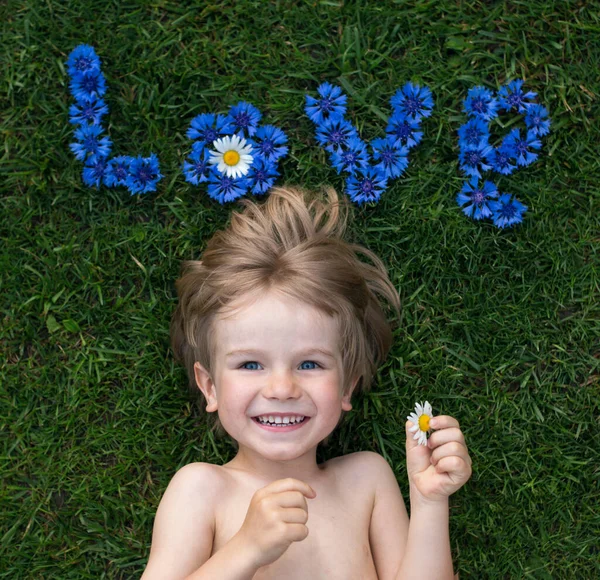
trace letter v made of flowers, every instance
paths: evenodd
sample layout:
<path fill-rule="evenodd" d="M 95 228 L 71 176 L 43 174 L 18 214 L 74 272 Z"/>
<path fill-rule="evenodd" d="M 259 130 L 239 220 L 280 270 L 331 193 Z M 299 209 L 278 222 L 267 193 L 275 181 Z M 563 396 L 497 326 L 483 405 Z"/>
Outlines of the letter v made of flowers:
<path fill-rule="evenodd" d="M 393 111 L 388 120 L 385 137 L 371 140 L 372 160 L 366 144 L 360 137 L 356 128 L 346 118 L 346 96 L 339 87 L 324 81 L 317 89 L 319 99 L 306 95 L 305 112 L 314 124 L 318 143 L 328 152 L 331 165 L 340 173 L 347 173 L 346 190 L 351 199 L 359 205 L 370 202 L 377 202 L 387 187 L 390 180 L 400 177 L 408 165 L 408 151 L 421 141 L 423 134 L 420 129 L 422 119 L 431 116 L 434 103 L 430 89 L 407 83 L 393 95 L 390 101 Z"/>
<path fill-rule="evenodd" d="M 70 91 L 77 102 L 69 108 L 70 122 L 77 126 L 74 133 L 76 142 L 69 144 L 77 160 L 84 161 L 84 167 L 82 177 L 85 184 L 91 187 L 103 184 L 109 187 L 126 186 L 132 194 L 152 192 L 156 190 L 156 184 L 162 177 L 157 156 L 153 153 L 148 157 L 117 156 L 109 159 L 112 143 L 108 136 L 102 136 L 104 130 L 100 121 L 109 110 L 103 98 L 106 92 L 106 82 L 100 68 L 101 63 L 93 47 L 83 44 L 77 46 L 70 54 L 66 63 L 70 81 Z"/>

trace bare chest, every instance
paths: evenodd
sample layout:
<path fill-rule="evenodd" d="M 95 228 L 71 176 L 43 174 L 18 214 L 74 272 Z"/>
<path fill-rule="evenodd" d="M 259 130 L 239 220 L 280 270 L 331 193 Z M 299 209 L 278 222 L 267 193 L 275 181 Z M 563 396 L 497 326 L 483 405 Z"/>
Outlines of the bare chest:
<path fill-rule="evenodd" d="M 317 489 L 318 498 L 309 501 L 308 537 L 301 542 L 294 542 L 278 560 L 259 569 L 253 580 L 269 580 L 273 579 L 302 580 L 378 580 L 369 541 L 369 529 L 374 497 L 372 491 L 355 485 L 350 481 L 338 480 L 335 484 L 333 478 L 330 485 L 324 484 Z M 227 498 L 215 507 L 215 532 L 212 555 L 224 546 L 241 528 L 253 494 L 256 489 L 241 485 L 233 485 Z"/>

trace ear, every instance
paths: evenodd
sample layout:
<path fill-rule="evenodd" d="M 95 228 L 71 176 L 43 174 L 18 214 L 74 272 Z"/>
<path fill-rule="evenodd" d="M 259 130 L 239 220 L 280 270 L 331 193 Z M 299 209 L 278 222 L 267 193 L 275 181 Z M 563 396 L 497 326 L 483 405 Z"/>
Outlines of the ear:
<path fill-rule="evenodd" d="M 342 401 L 342 410 L 346 411 L 350 411 L 352 409 L 351 400 L 352 393 L 353 393 L 360 378 L 360 375 L 352 380 L 352 386 L 348 394 L 343 396 Z"/>
<path fill-rule="evenodd" d="M 217 404 L 216 389 L 211 376 L 208 372 L 199 362 L 194 362 L 194 373 L 197 386 L 202 392 L 207 402 L 206 411 L 209 412 L 213 412 L 217 410 Z"/>

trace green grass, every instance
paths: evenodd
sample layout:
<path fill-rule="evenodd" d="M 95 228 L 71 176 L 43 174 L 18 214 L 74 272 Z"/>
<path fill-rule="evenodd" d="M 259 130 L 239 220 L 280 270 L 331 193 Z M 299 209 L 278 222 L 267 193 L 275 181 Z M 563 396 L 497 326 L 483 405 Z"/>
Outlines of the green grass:
<path fill-rule="evenodd" d="M 390 96 L 408 79 L 429 85 L 437 104 L 405 178 L 394 183 L 376 206 L 356 209 L 353 237 L 381 255 L 401 293 L 404 311 L 393 349 L 371 392 L 357 398 L 347 423 L 319 459 L 360 450 L 376 450 L 390 459 L 405 495 L 403 422 L 416 400 L 431 400 L 435 411 L 459 418 L 473 458 L 473 479 L 451 499 L 451 542 L 454 561 L 463 578 L 594 578 L 600 576 L 599 281 L 600 4 L 596 2 L 536 1 L 221 2 L 9 2 L 1 8 L 1 127 L 0 368 L 0 548 L 0 578 L 137 578 L 148 559 L 155 508 L 175 470 L 191 461 L 225 462 L 233 456 L 230 442 L 211 438 L 188 397 L 184 371 L 172 362 L 167 328 L 175 302 L 174 283 L 182 259 L 198 258 L 208 238 L 226 222 L 235 204 L 222 207 L 183 180 L 179 167 L 191 145 L 184 134 L 194 114 L 222 110 L 242 99 L 253 103 L 290 137 L 291 152 L 282 164 L 282 181 L 315 187 L 328 182 L 341 191 L 343 183 L 314 144 L 312 125 L 303 114 L 303 95 L 324 80 L 341 83 L 349 95 L 350 111 L 365 139 L 381 136 Z M 522 225 L 505 231 L 464 218 L 453 200 L 460 185 L 456 131 L 462 122 L 461 104 L 469 87 L 481 83 L 493 89 L 513 78 L 522 78 L 550 111 L 553 125 L 537 163 L 497 182 L 501 190 L 514 192 L 530 208 Z M 100 55 L 108 84 L 109 132 L 118 154 L 159 154 L 164 177 L 155 194 L 131 198 L 126 190 L 90 189 L 81 185 L 81 164 L 70 154 L 69 93 L 64 61 L 71 50 L 81 42 L 92 44 Z"/>

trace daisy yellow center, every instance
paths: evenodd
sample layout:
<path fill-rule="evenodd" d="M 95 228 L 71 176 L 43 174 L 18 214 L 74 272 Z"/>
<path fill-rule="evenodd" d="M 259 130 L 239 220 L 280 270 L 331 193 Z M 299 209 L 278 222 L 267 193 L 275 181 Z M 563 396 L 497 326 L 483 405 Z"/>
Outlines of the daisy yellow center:
<path fill-rule="evenodd" d="M 232 166 L 236 165 L 240 160 L 240 156 L 238 152 L 234 150 L 228 150 L 230 151 L 226 151 L 223 155 L 223 160 L 227 165 Z"/>
<path fill-rule="evenodd" d="M 429 428 L 430 417 L 424 414 L 419 417 L 419 426 L 420 430 L 425 432 L 430 430 L 430 426 Z"/>

